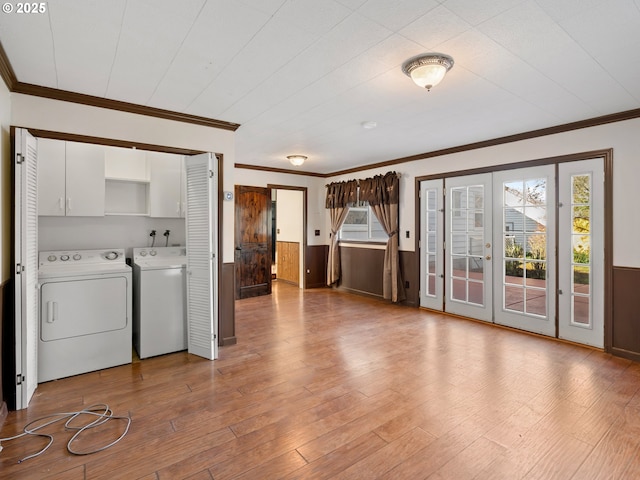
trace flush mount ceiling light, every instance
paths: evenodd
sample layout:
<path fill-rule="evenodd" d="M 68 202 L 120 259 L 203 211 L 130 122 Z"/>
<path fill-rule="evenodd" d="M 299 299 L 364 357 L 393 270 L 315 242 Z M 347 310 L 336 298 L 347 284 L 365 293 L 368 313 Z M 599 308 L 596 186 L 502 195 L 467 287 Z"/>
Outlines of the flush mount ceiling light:
<path fill-rule="evenodd" d="M 296 166 L 300 166 L 304 163 L 307 158 L 307 156 L 299 155 L 289 155 L 287 157 L 292 165 Z"/>
<path fill-rule="evenodd" d="M 415 84 L 429 91 L 432 87 L 438 84 L 444 77 L 447 72 L 453 67 L 454 61 L 452 57 L 442 54 L 424 54 L 409 59 L 403 64 L 402 68 L 403 72 L 413 80 Z"/>

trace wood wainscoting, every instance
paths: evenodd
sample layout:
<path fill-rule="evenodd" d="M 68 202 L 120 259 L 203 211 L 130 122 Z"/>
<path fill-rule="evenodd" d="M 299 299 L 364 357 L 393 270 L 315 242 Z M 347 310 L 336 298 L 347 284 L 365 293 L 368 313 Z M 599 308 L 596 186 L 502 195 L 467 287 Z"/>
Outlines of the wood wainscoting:
<path fill-rule="evenodd" d="M 4 399 L 4 395 L 3 391 L 4 387 L 3 381 L 3 359 L 5 350 L 4 345 L 5 344 L 3 334 L 6 322 L 12 321 L 9 309 L 8 308 L 10 304 L 6 295 L 8 295 L 9 290 L 8 285 L 10 281 L 9 279 L 0 284 L 0 312 L 1 316 L 0 327 L 0 429 L 2 428 L 8 412 L 6 403 Z"/>
<path fill-rule="evenodd" d="M 219 318 L 219 338 L 218 345 L 223 346 L 232 345 L 237 343 L 235 332 L 235 267 L 234 263 L 223 263 L 222 267 L 220 287 Z"/>
<path fill-rule="evenodd" d="M 299 287 L 300 281 L 300 242 L 281 241 L 277 241 L 276 244 L 277 270 L 277 276 L 278 280 L 283 280 L 293 284 Z"/>
<path fill-rule="evenodd" d="M 307 245 L 305 249 L 305 267 L 306 271 L 305 278 L 305 288 L 319 288 L 326 287 L 328 252 L 328 245 Z"/>
<path fill-rule="evenodd" d="M 383 297 L 383 268 L 385 251 L 380 249 L 340 246 L 342 275 L 339 287 L 350 292 L 377 297 Z M 418 253 L 409 251 L 399 251 L 400 259 L 400 266 L 406 298 L 401 304 L 408 306 L 419 307 L 419 276 Z"/>
<path fill-rule="evenodd" d="M 370 296 L 382 298 L 383 294 L 383 280 L 384 250 L 363 247 L 351 247 L 340 245 L 341 276 L 339 285 L 341 289 L 354 293 Z"/>
<path fill-rule="evenodd" d="M 640 362 L 640 297 L 638 293 L 638 285 L 640 285 L 640 268 L 620 267 L 613 266 L 613 296 L 612 300 L 613 306 L 612 333 L 612 354 Z"/>

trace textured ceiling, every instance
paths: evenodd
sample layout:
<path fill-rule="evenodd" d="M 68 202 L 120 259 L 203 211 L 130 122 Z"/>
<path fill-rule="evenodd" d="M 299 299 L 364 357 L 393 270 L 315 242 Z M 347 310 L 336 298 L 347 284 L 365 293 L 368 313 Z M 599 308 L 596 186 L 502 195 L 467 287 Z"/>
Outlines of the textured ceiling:
<path fill-rule="evenodd" d="M 316 172 L 330 172 L 639 108 L 640 108 L 640 0 L 105 0 L 50 0 L 45 14 L 0 14 L 0 40 L 19 81 L 243 124 L 236 132 L 236 162 L 278 168 L 292 168 L 284 156 L 298 152 L 310 158 L 301 169 Z M 441 52 L 454 57 L 455 64 L 442 83 L 429 92 L 419 89 L 400 71 L 404 60 L 423 52 Z M 363 129 L 364 121 L 377 121 L 377 129 Z"/>

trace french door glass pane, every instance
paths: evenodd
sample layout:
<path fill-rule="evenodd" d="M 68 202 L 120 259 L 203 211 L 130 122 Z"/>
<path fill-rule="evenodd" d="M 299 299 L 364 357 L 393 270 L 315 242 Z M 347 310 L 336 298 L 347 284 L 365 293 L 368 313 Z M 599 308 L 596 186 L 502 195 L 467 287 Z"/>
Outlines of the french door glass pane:
<path fill-rule="evenodd" d="M 452 201 L 451 216 L 450 220 L 451 280 L 452 299 L 478 305 L 484 305 L 484 277 L 485 277 L 483 256 L 485 248 L 484 230 L 485 226 L 484 209 L 484 185 L 470 185 L 470 186 L 451 188 Z"/>
<path fill-rule="evenodd" d="M 571 293 L 572 297 L 572 317 L 571 324 L 591 328 L 590 287 L 591 247 L 592 240 L 591 221 L 591 174 L 581 174 L 571 176 L 571 207 L 572 229 L 571 239 L 572 251 L 572 268 L 573 272 Z"/>
<path fill-rule="evenodd" d="M 503 181 L 503 229 L 502 227 L 504 245 L 502 262 L 503 268 L 503 297 L 505 310 L 536 316 L 547 316 L 546 312 L 547 230 L 547 178 L 541 178 Z"/>
<path fill-rule="evenodd" d="M 437 189 L 426 189 L 426 236 L 427 236 L 425 248 L 426 248 L 426 270 L 425 295 L 431 297 L 436 297 L 436 272 L 437 256 L 436 252 L 437 244 L 436 242 L 437 238 Z"/>

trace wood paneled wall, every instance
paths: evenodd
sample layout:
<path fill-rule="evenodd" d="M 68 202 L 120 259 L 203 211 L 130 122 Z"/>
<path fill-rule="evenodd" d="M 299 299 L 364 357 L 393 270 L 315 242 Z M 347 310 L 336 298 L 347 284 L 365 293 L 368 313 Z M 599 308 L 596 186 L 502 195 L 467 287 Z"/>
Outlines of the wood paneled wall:
<path fill-rule="evenodd" d="M 317 288 L 326 287 L 328 253 L 328 245 L 307 245 L 305 251 L 305 288 Z"/>
<path fill-rule="evenodd" d="M 383 274 L 384 250 L 365 248 L 340 246 L 341 272 L 340 288 L 353 292 L 378 297 L 383 297 Z"/>
<path fill-rule="evenodd" d="M 232 345 L 237 342 L 235 331 L 235 268 L 234 263 L 223 263 L 222 268 L 220 283 L 219 320 L 219 340 L 218 342 L 219 346 Z"/>
<path fill-rule="evenodd" d="M 640 283 L 640 268 L 617 267 L 613 266 L 613 298 L 612 353 L 616 355 L 631 359 L 640 362 L 640 297 L 638 287 Z"/>
<path fill-rule="evenodd" d="M 340 287 L 349 291 L 379 297 L 383 296 L 383 274 L 384 250 L 379 249 L 340 246 L 342 275 Z M 416 252 L 400 251 L 400 265 L 406 297 L 405 301 L 401 302 L 405 306 L 419 307 L 419 289 L 418 256 Z"/>
<path fill-rule="evenodd" d="M 0 284 L 0 313 L 1 317 L 0 326 L 0 428 L 2 428 L 7 415 L 7 406 L 4 400 L 3 390 L 4 386 L 3 381 L 3 358 L 4 347 L 3 334 L 5 323 L 10 321 L 10 316 L 7 310 L 8 304 L 5 297 L 9 289 L 5 287 L 9 284 L 9 279 L 1 284 Z"/>
<path fill-rule="evenodd" d="M 298 286 L 300 281 L 300 246 L 299 242 L 277 241 L 276 244 L 277 270 L 277 279 L 289 282 Z"/>

